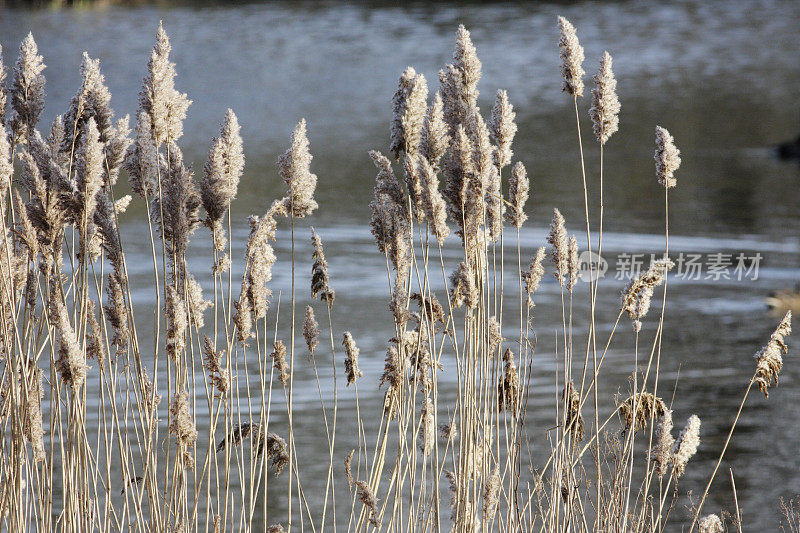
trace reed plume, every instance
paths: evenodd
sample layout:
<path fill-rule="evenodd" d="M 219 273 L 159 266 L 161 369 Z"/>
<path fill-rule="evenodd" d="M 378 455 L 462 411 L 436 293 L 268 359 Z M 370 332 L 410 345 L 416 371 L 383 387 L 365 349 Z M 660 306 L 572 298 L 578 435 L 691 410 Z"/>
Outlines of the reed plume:
<path fill-rule="evenodd" d="M 316 321 L 313 308 L 309 304 L 306 308 L 303 329 L 303 335 L 310 354 L 313 356 L 315 348 L 319 345 L 319 337 L 320 331 L 318 322 Z"/>
<path fill-rule="evenodd" d="M 54 279 L 51 284 L 49 303 L 50 320 L 55 326 L 58 336 L 59 343 L 58 358 L 55 362 L 56 368 L 64 382 L 70 385 L 74 393 L 77 393 L 85 382 L 87 371 L 86 356 L 78 342 L 75 331 L 69 319 L 69 314 L 62 296 L 60 284 Z"/>
<path fill-rule="evenodd" d="M 563 91 L 575 97 L 582 97 L 584 88 L 583 77 L 585 73 L 582 66 L 584 59 L 584 49 L 580 44 L 577 36 L 575 27 L 564 17 L 558 16 L 558 23 L 560 35 L 558 45 L 560 50 L 561 64 L 561 68 L 563 80 Z"/>
<path fill-rule="evenodd" d="M 282 340 L 276 340 L 273 344 L 273 350 L 270 356 L 273 362 L 273 366 L 278 373 L 278 379 L 285 388 L 289 384 L 290 370 L 286 357 L 287 351 L 286 347 Z"/>
<path fill-rule="evenodd" d="M 217 391 L 220 395 L 224 395 L 229 388 L 230 382 L 228 371 L 223 362 L 225 355 L 225 351 L 217 351 L 214 347 L 212 339 L 204 334 L 203 341 L 204 367 L 208 373 L 208 377 L 211 384 Z"/>
<path fill-rule="evenodd" d="M 520 395 L 520 382 L 519 377 L 514 359 L 514 353 L 507 348 L 503 356 L 504 368 L 504 373 L 502 381 L 498 385 L 498 409 L 508 411 L 514 414 L 518 411 Z"/>
<path fill-rule="evenodd" d="M 342 343 L 345 349 L 346 358 L 345 359 L 345 371 L 347 379 L 347 386 L 356 382 L 356 379 L 362 377 L 363 375 L 359 368 L 358 361 L 360 351 L 356 345 L 351 333 L 347 330 L 344 334 Z"/>
<path fill-rule="evenodd" d="M 266 444 L 267 454 L 270 459 L 271 464 L 275 469 L 275 475 L 278 476 L 290 461 L 287 444 L 285 440 L 275 433 L 271 432 L 267 435 Z"/>
<path fill-rule="evenodd" d="M 629 282 L 622 294 L 622 305 L 621 309 L 626 312 L 633 321 L 634 331 L 638 332 L 641 328 L 641 319 L 646 315 L 650 308 L 651 300 L 655 287 L 660 286 L 663 282 L 667 272 L 673 268 L 674 264 L 669 258 L 663 258 L 652 262 L 648 270 Z"/>
<path fill-rule="evenodd" d="M 564 403 L 566 413 L 565 416 L 565 433 L 571 434 L 576 439 L 581 440 L 584 438 L 585 428 L 584 421 L 580 411 L 581 405 L 580 393 L 575 387 L 573 382 L 569 381 L 562 391 L 562 400 Z"/>
<path fill-rule="evenodd" d="M 512 169 L 512 174 L 509 183 L 509 199 L 510 205 L 506 213 L 507 220 L 519 230 L 528 218 L 524 211 L 524 208 L 529 196 L 530 184 L 525 167 L 522 162 L 517 162 Z"/>
<path fill-rule="evenodd" d="M 444 118 L 443 100 L 438 90 L 434 96 L 432 103 L 427 109 L 420 134 L 419 151 L 419 155 L 426 160 L 427 160 L 434 170 L 438 171 L 441 160 L 449 147 L 451 139 L 448 130 L 448 126 Z"/>
<path fill-rule="evenodd" d="M 654 467 L 654 471 L 659 477 L 663 476 L 669 472 L 670 465 L 672 464 L 672 451 L 675 441 L 672 435 L 673 423 L 672 410 L 666 408 L 659 420 L 656 431 L 656 445 L 652 453 Z"/>
<path fill-rule="evenodd" d="M 561 286 L 565 287 L 565 282 L 569 277 L 569 262 L 570 254 L 567 234 L 565 226 L 565 220 L 558 209 L 554 209 L 554 216 L 550 228 L 550 232 L 547 238 L 547 242 L 552 246 L 551 256 L 556 268 L 555 277 L 558 279 Z"/>
<path fill-rule="evenodd" d="M 37 464 L 46 460 L 46 453 L 44 441 L 44 431 L 41 404 L 43 398 L 42 381 L 42 371 L 38 367 L 34 367 L 27 385 L 28 394 L 24 398 L 25 413 L 23 425 L 22 429 L 25 436 L 31 444 L 33 452 L 34 460 Z"/>
<path fill-rule="evenodd" d="M 302 218 L 312 213 L 319 206 L 313 198 L 317 183 L 317 176 L 310 171 L 310 164 L 312 156 L 309 150 L 309 143 L 306 132 L 306 121 L 302 118 L 293 131 L 291 138 L 291 147 L 281 155 L 278 162 L 279 172 L 288 189 L 289 195 L 283 199 L 287 215 Z"/>
<path fill-rule="evenodd" d="M 100 135 L 100 141 L 104 143 L 111 141 L 114 128 L 113 118 L 114 114 L 110 104 L 111 94 L 105 84 L 105 79 L 101 72 L 99 59 L 92 60 L 88 54 L 84 51 L 81 69 L 82 84 L 77 94 L 73 97 L 67 112 L 63 117 L 64 133 L 60 148 L 62 152 L 69 152 L 73 144 L 89 119 L 94 119 L 96 125 Z"/>
<path fill-rule="evenodd" d="M 593 131 L 599 143 L 605 144 L 614 133 L 618 131 L 620 104 L 616 92 L 617 83 L 612 70 L 612 57 L 608 52 L 604 52 L 600 62 L 599 72 L 594 76 L 595 87 L 592 91 L 592 106 L 589 113 L 593 123 Z"/>
<path fill-rule="evenodd" d="M 674 177 L 674 173 L 679 167 L 681 163 L 680 152 L 676 147 L 672 135 L 663 127 L 657 126 L 655 130 L 655 139 L 656 147 L 654 156 L 656 169 L 656 176 L 659 183 L 667 189 L 677 186 L 677 181 Z"/>
<path fill-rule="evenodd" d="M 425 119 L 428 88 L 424 75 L 417 73 L 413 67 L 408 67 L 399 78 L 398 88 L 393 98 L 393 119 L 391 125 L 391 135 L 390 150 L 394 155 L 395 159 L 399 159 L 400 155 L 414 156 L 417 152 Z"/>
<path fill-rule="evenodd" d="M 158 153 L 155 140 L 153 137 L 151 116 L 142 110 L 138 115 L 135 131 L 135 139 L 126 151 L 123 163 L 123 168 L 128 174 L 129 183 L 133 192 L 144 199 L 152 198 L 156 190 L 157 181 L 161 166 L 167 166 Z"/>
<path fill-rule="evenodd" d="M 314 299 L 319 296 L 320 300 L 325 301 L 331 306 L 335 299 L 335 292 L 330 286 L 328 266 L 323 247 L 321 238 L 312 226 L 311 230 L 312 234 L 311 241 L 314 250 L 312 254 L 312 267 L 311 294 Z"/>
<path fill-rule="evenodd" d="M 147 70 L 139 95 L 140 116 L 143 111 L 151 119 L 151 134 L 157 146 L 166 143 L 178 141 L 183 133 L 183 124 L 188 108 L 192 102 L 185 93 L 181 93 L 175 89 L 174 83 L 176 75 L 175 64 L 170 61 L 171 43 L 160 21 L 156 36 L 156 43 L 153 48 L 147 66 Z"/>
<path fill-rule="evenodd" d="M 491 115 L 490 127 L 492 136 L 497 146 L 497 159 L 496 163 L 499 169 L 501 169 L 510 164 L 513 153 L 511 147 L 517 128 L 515 121 L 516 114 L 513 110 L 513 105 L 509 102 L 506 90 L 498 90 Z"/>
<path fill-rule="evenodd" d="M 699 434 L 700 430 L 700 420 L 696 415 L 692 415 L 687 421 L 686 425 L 677 438 L 673 447 L 673 461 L 676 477 L 681 477 L 685 471 L 687 463 L 696 452 L 700 442 Z"/>
<path fill-rule="evenodd" d="M 162 229 L 168 254 L 178 272 L 182 272 L 181 258 L 185 255 L 190 237 L 201 224 L 199 209 L 202 203 L 193 178 L 193 172 L 185 166 L 182 152 L 176 145 L 172 144 L 169 151 L 169 175 L 162 189 L 162 195 L 154 198 L 151 205 L 151 216 Z"/>
<path fill-rule="evenodd" d="M 443 244 L 450 232 L 447 222 L 447 208 L 443 197 L 439 189 L 439 180 L 435 170 L 426 158 L 420 156 L 418 169 L 419 175 L 423 189 L 422 192 L 422 204 L 430 233 L 431 235 L 435 236 L 439 244 Z"/>
<path fill-rule="evenodd" d="M 221 231 L 220 220 L 228 210 L 231 202 L 236 196 L 240 179 L 244 169 L 245 162 L 239 124 L 236 116 L 232 110 L 228 109 L 218 136 L 214 138 L 203 171 L 203 177 L 200 183 L 200 189 L 203 206 L 208 215 L 207 224 L 214 233 Z M 222 251 L 221 247 L 217 245 L 217 250 Z"/>
<path fill-rule="evenodd" d="M 239 299 L 235 304 L 236 312 L 234 319 L 238 332 L 238 340 L 244 343 L 251 335 L 253 317 L 257 319 L 264 318 L 269 307 L 269 299 L 272 293 L 266 285 L 272 278 L 272 268 L 277 260 L 270 242 L 275 240 L 277 225 L 275 218 L 276 213 L 283 213 L 284 204 L 280 202 L 275 202 L 263 217 L 251 216 L 249 220 L 250 224 L 250 232 L 247 242 L 245 256 L 245 272 L 242 279 L 241 289 Z"/>
<path fill-rule="evenodd" d="M 536 292 L 544 275 L 544 268 L 543 263 L 546 253 L 545 247 L 540 247 L 535 255 L 532 259 L 528 268 L 522 274 L 522 279 L 525 286 L 525 289 L 529 296 L 529 298 Z"/>
<path fill-rule="evenodd" d="M 664 415 L 667 411 L 667 407 L 662 399 L 649 392 L 640 392 L 635 395 L 631 395 L 619 406 L 619 410 L 625 421 L 626 428 L 637 430 L 642 428 L 653 419 L 658 419 Z"/>
<path fill-rule="evenodd" d="M 450 127 L 451 134 L 453 134 L 458 126 L 465 121 L 469 114 L 476 106 L 479 93 L 477 89 L 478 83 L 481 77 L 481 64 L 469 33 L 464 26 L 460 25 L 456 33 L 456 44 L 453 56 L 453 63 L 445 66 L 439 73 L 444 118 Z"/>
<path fill-rule="evenodd" d="M 577 283 L 580 275 L 580 269 L 577 240 L 574 234 L 570 236 L 568 243 L 568 267 L 567 269 L 568 273 L 566 287 L 571 292 Z"/>
<path fill-rule="evenodd" d="M 243 422 L 234 426 L 232 432 L 218 443 L 215 453 L 219 453 L 229 446 L 233 448 L 241 446 L 244 439 L 251 437 L 251 445 L 257 457 L 261 456 L 264 450 L 266 443 L 266 437 L 262 428 L 259 423 Z"/>
<path fill-rule="evenodd" d="M 497 511 L 499 501 L 500 483 L 500 475 L 499 466 L 495 465 L 489 475 L 484 482 L 483 495 L 483 503 L 482 516 L 484 521 L 492 520 Z"/>
<path fill-rule="evenodd" d="M 194 468 L 194 461 L 189 449 L 195 444 L 198 433 L 190 409 L 189 398 L 187 392 L 181 392 L 174 395 L 170 410 L 171 421 L 169 429 L 171 434 L 174 436 L 182 451 L 182 456 L 187 468 L 191 470 Z"/>
<path fill-rule="evenodd" d="M 92 358 L 96 360 L 100 368 L 103 369 L 104 364 L 106 357 L 106 349 L 103 340 L 103 334 L 101 326 L 95 313 L 96 306 L 93 299 L 87 299 L 87 320 L 89 329 L 85 336 L 86 338 L 86 352 L 87 358 Z"/>
<path fill-rule="evenodd" d="M 38 48 L 31 32 L 28 34 L 19 47 L 19 56 L 15 66 L 11 87 L 9 93 L 12 112 L 9 122 L 12 131 L 16 139 L 25 138 L 31 134 L 38 122 L 45 103 L 45 77 L 42 73 L 46 66 L 43 62 L 43 57 L 38 54 Z"/>
<path fill-rule="evenodd" d="M 723 533 L 724 530 L 722 521 L 717 514 L 711 514 L 701 519 L 698 523 L 699 533 Z"/>
<path fill-rule="evenodd" d="M 371 525 L 377 528 L 380 528 L 379 512 L 377 504 L 377 498 L 367 482 L 359 480 L 355 482 L 359 490 L 358 495 L 359 500 L 369 511 L 369 521 Z"/>
<path fill-rule="evenodd" d="M 354 483 L 354 479 L 352 473 L 352 460 L 355 453 L 355 449 L 351 449 L 351 450 L 345 458 L 344 462 L 345 474 L 348 481 L 348 485 L 351 489 Z"/>
<path fill-rule="evenodd" d="M 480 294 L 475 282 L 474 275 L 467 263 L 462 261 L 450 277 L 451 289 L 451 297 L 453 306 L 460 307 L 466 305 L 469 309 L 473 309 L 478 305 Z"/>
<path fill-rule="evenodd" d="M 757 367 L 755 375 L 755 380 L 764 396 L 769 398 L 768 389 L 773 383 L 777 386 L 778 382 L 778 377 L 783 365 L 782 354 L 786 354 L 788 349 L 785 340 L 791 333 L 791 326 L 792 312 L 788 310 L 784 317 L 770 337 L 769 342 L 758 352 L 754 356 L 757 362 Z"/>
<path fill-rule="evenodd" d="M 176 290 L 172 285 L 168 285 L 165 314 L 167 325 L 167 343 L 166 341 L 167 352 L 172 359 L 175 360 L 186 350 L 186 332 L 188 325 L 188 317 L 185 302 L 181 293 Z"/>

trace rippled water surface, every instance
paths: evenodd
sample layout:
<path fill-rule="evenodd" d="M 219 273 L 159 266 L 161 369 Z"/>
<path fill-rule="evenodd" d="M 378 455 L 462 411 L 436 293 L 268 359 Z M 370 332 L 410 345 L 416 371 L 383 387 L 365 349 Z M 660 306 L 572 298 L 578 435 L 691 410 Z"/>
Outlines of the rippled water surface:
<path fill-rule="evenodd" d="M 376 385 L 390 328 L 385 263 L 371 241 L 368 225 L 374 168 L 367 155 L 369 149 L 387 150 L 391 100 L 399 73 L 409 64 L 425 74 L 433 89 L 439 68 L 449 60 L 457 24 L 469 27 L 483 64 L 480 106 L 489 111 L 496 88 L 506 88 L 516 109 L 519 128 L 514 150 L 533 178 L 530 220 L 521 235 L 523 262 L 543 243 L 553 206 L 562 209 L 571 230 L 583 235 L 583 199 L 572 100 L 561 93 L 554 18 L 561 13 L 574 23 L 586 48 L 587 71 L 593 71 L 603 49 L 613 54 L 621 103 L 620 130 L 606 146 L 604 252 L 612 267 L 599 289 L 599 332 L 606 335 L 615 323 L 622 281 L 613 279 L 619 253 L 660 253 L 664 246 L 664 198 L 653 177 L 653 127 L 658 123 L 670 129 L 683 153 L 678 187 L 670 193 L 670 252 L 762 255 L 757 280 L 670 279 L 661 368 L 664 397 L 673 397 L 676 421 L 695 413 L 702 419 L 702 446 L 679 488 L 701 493 L 753 370 L 752 354 L 766 339 L 778 320 L 767 313 L 763 299 L 772 291 L 790 287 L 800 280 L 800 165 L 776 160 L 771 147 L 800 133 L 800 2 L 683 2 L 660 5 L 642 2 L 518 3 L 350 4 L 301 2 L 210 5 L 204 3 L 69 11 L 0 10 L 0 38 L 5 64 L 12 64 L 18 42 L 32 29 L 48 67 L 46 120 L 63 111 L 78 85 L 81 51 L 100 58 L 118 115 L 135 112 L 139 86 L 159 18 L 169 33 L 179 74 L 177 86 L 193 100 L 181 145 L 197 170 L 228 106 L 240 116 L 248 164 L 233 212 L 233 255 L 241 257 L 248 213 L 261 213 L 283 190 L 274 162 L 287 145 L 291 129 L 301 117 L 307 118 L 321 209 L 299 227 L 299 304 L 308 301 L 308 224 L 313 224 L 324 238 L 336 293 L 335 330 L 351 329 L 362 350 L 361 401 L 381 398 Z M 799 494 L 800 366 L 792 349 L 778 387 L 768 401 L 756 394 L 748 401 L 706 511 L 731 508 L 729 466 L 733 468 L 745 523 L 771 531 L 777 526 L 779 498 Z M 555 335 L 561 323 L 559 290 L 548 278 L 537 301 L 534 324 L 539 337 L 529 415 L 530 424 L 551 427 L 554 397 Z M 135 299 L 142 308 L 154 305 L 143 205 L 135 203 L 123 220 Z M 324 453 L 312 370 L 298 369 L 304 412 L 299 417 L 301 457 L 315 476 L 314 457 Z M 602 394 L 626 390 L 633 363 L 633 337 L 627 322 L 608 355 Z M 281 226 L 273 291 L 282 296 L 284 314 L 290 282 L 288 232 Z M 597 193 L 599 151 L 590 138 L 586 100 L 580 102 L 591 194 Z M 199 276 L 209 267 L 207 232 L 201 229 L 194 238 L 192 270 Z M 351 390 L 342 413 L 345 438 L 354 431 Z M 454 241 L 445 256 L 450 270 L 458 257 Z M 641 342 L 651 343 L 656 326 L 648 321 Z M 575 331 L 585 333 L 585 311 L 577 312 Z M 544 446 L 544 430 L 532 433 L 534 445 Z M 455 388 L 454 375 L 444 372 L 444 388 Z M 433 286 L 442 294 L 441 276 L 434 276 Z M 321 379 L 329 382 L 330 370 L 323 365 Z M 507 266 L 508 279 L 515 279 L 512 260 Z M 515 243 L 507 248 L 506 258 L 515 256 Z M 284 505 L 276 491 L 273 505 Z M 675 515 L 684 517 L 683 500 Z"/>

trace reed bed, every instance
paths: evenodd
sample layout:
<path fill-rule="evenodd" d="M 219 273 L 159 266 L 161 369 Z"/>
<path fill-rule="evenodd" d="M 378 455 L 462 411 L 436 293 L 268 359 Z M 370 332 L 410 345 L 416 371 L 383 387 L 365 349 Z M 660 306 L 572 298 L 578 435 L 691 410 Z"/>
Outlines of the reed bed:
<path fill-rule="evenodd" d="M 7 531 L 274 531 L 617 531 L 658 532 L 669 529 L 676 504 L 691 508 L 689 531 L 713 532 L 742 526 L 735 492 L 730 496 L 735 515 L 707 515 L 703 508 L 746 400 L 756 385 L 765 395 L 777 383 L 792 326 L 789 311 L 755 357 L 755 368 L 704 492 L 688 500 L 678 484 L 700 445 L 702 423 L 695 414 L 675 411 L 659 380 L 669 269 L 669 190 L 677 185 L 681 154 L 667 129 L 655 127 L 653 194 L 664 194 L 664 255 L 628 284 L 616 306 L 617 319 L 610 331 L 595 326 L 599 279 L 581 282 L 581 251 L 602 252 L 604 149 L 618 129 L 620 108 L 610 54 L 604 52 L 586 98 L 584 53 L 573 25 L 557 19 L 565 97 L 572 100 L 581 173 L 573 187 L 584 199 L 585 220 L 574 222 L 574 235 L 556 207 L 548 239 L 531 257 L 523 257 L 520 244 L 532 184 L 527 169 L 514 153 L 515 113 L 507 92 L 499 90 L 489 114 L 477 107 L 482 65 L 466 28 L 457 28 L 453 61 L 439 72 L 439 88 L 432 96 L 426 78 L 409 66 L 402 74 L 393 98 L 389 145 L 369 154 L 377 169 L 370 225 L 386 265 L 388 306 L 393 320 L 386 328 L 385 368 L 379 379 L 383 405 L 361 405 L 357 393 L 365 378 L 358 359 L 379 355 L 362 353 L 350 331 L 334 331 L 335 294 L 322 236 L 307 224 L 318 207 L 314 197 L 317 184 L 305 120 L 299 121 L 277 166 L 287 195 L 273 201 L 262 215 L 250 217 L 244 257 L 232 257 L 232 227 L 243 223 L 230 212 L 246 162 L 237 115 L 228 110 L 197 176 L 186 164 L 179 146 L 191 100 L 176 88 L 170 41 L 161 25 L 146 68 L 134 124 L 115 116 L 98 60 L 83 55 L 82 82 L 65 113 L 44 127 L 45 65 L 31 34 L 22 42 L 15 67 L 0 70 L 1 293 L 0 522 Z M 525 420 L 536 370 L 536 293 L 545 276 L 555 276 L 560 292 L 561 326 L 554 335 L 557 401 L 550 428 L 532 428 Z M 322 477 L 304 477 L 297 451 L 306 435 L 296 429 L 295 368 L 313 367 L 325 436 Z M 144 202 L 152 267 L 152 309 L 135 309 L 120 223 L 130 202 Z M 606 353 L 617 338 L 635 337 L 624 399 L 599 398 Z M 282 302 L 270 289 L 277 234 L 291 241 L 291 291 Z M 189 239 L 205 240 L 212 259 L 206 270 L 189 270 Z M 356 436 L 337 435 L 342 400 L 354 405 Z M 323 394 L 318 365 L 331 366 L 333 396 Z M 439 389 L 442 373 L 455 378 L 457 395 Z M 297 268 L 312 270 L 311 287 L 296 285 Z M 298 238 L 312 242 L 311 258 L 294 253 Z M 599 150 L 599 168 L 586 168 L 584 151 Z M 298 307 L 298 291 L 309 291 L 315 305 Z M 268 504 L 268 488 L 284 502 L 280 509 Z M 120 196 L 119 177 L 126 177 L 132 195 Z M 457 250 L 458 261 L 445 261 L 447 248 Z M 588 322 L 588 333 L 572 326 L 579 319 Z M 592 137 L 580 129 L 589 114 Z M 590 213 L 599 214 L 599 226 L 592 229 Z"/>

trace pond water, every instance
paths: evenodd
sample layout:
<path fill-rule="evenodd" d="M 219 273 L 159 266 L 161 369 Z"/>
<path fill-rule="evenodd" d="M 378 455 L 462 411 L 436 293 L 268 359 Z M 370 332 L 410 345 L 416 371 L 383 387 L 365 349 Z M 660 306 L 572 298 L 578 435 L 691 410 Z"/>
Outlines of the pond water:
<path fill-rule="evenodd" d="M 670 278 L 661 364 L 662 386 L 674 395 L 676 425 L 693 413 L 702 419 L 702 444 L 679 489 L 702 492 L 755 365 L 751 356 L 766 340 L 779 319 L 766 311 L 765 296 L 800 282 L 800 165 L 774 158 L 773 146 L 800 134 L 800 2 L 707 2 L 697 0 L 660 5 L 642 2 L 514 3 L 364 3 L 312 2 L 207 4 L 188 2 L 78 10 L 0 10 L 0 36 L 5 64 L 13 64 L 19 42 L 31 29 L 48 66 L 46 121 L 63 111 L 78 86 L 81 51 L 100 58 L 117 114 L 135 113 L 139 87 L 159 19 L 170 36 L 179 75 L 176 86 L 193 100 L 181 145 L 197 172 L 228 106 L 239 115 L 248 163 L 233 213 L 234 257 L 241 257 L 249 213 L 261 214 L 284 189 L 274 164 L 298 119 L 307 118 L 320 208 L 300 229 L 299 305 L 308 303 L 308 224 L 314 225 L 324 239 L 336 293 L 335 331 L 351 330 L 362 352 L 361 410 L 374 408 L 386 341 L 391 334 L 384 260 L 370 240 L 368 207 L 375 171 L 366 151 L 387 150 L 391 102 L 398 76 L 408 64 L 423 72 L 434 90 L 438 69 L 451 59 L 454 32 L 460 22 L 469 29 L 483 64 L 480 106 L 488 113 L 497 88 L 507 89 L 520 125 L 513 150 L 532 176 L 530 219 L 521 235 L 523 262 L 543 243 L 554 206 L 559 208 L 584 247 L 583 202 L 572 100 L 561 92 L 555 20 L 560 13 L 575 23 L 587 55 L 586 70 L 592 74 L 603 49 L 612 53 L 621 104 L 620 129 L 605 149 L 605 208 L 603 252 L 611 266 L 598 292 L 598 331 L 609 332 L 618 312 L 618 294 L 626 281 L 613 279 L 626 254 L 660 254 L 664 245 L 664 195 L 655 182 L 652 157 L 654 125 L 664 125 L 675 137 L 683 162 L 670 197 L 670 253 L 699 254 L 704 262 L 717 253 L 759 258 L 757 277 L 752 270 L 739 281 L 731 266 L 728 279 L 707 274 Z M 792 348 L 778 386 L 767 400 L 755 393 L 748 402 L 705 511 L 732 509 L 729 467 L 733 469 L 746 528 L 776 529 L 779 499 L 799 494 L 800 365 Z M 559 290 L 549 278 L 537 302 L 534 326 L 540 338 L 528 416 L 535 441 L 552 424 L 554 335 L 561 325 Z M 122 220 L 136 300 L 140 306 L 152 305 L 151 265 L 141 202 L 135 202 Z M 298 442 L 302 461 L 316 474 L 313 457 L 325 453 L 312 370 L 298 369 L 298 428 L 310 436 Z M 626 321 L 604 367 L 602 395 L 627 390 L 634 338 Z M 272 290 L 283 295 L 282 314 L 291 282 L 287 230 L 281 228 Z M 584 138 L 591 195 L 597 195 L 599 150 L 588 134 Z M 201 229 L 194 238 L 193 272 L 208 272 L 208 233 Z M 344 440 L 354 431 L 352 394 L 348 389 L 341 412 Z M 588 101 L 581 101 L 581 126 L 589 132 Z M 647 321 L 643 336 L 651 342 L 656 326 Z M 578 314 L 575 332 L 586 332 L 585 316 Z M 329 365 L 320 365 L 322 383 L 330 382 Z M 453 377 L 443 373 L 444 388 L 455 386 Z M 455 241 L 444 260 L 457 260 Z M 686 517 L 683 499 L 675 516 Z M 284 505 L 276 490 L 274 506 Z"/>

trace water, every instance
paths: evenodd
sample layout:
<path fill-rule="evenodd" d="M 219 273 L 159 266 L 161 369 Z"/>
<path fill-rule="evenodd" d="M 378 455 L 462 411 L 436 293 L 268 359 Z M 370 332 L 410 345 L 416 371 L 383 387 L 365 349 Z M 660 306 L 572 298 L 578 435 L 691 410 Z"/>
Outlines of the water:
<path fill-rule="evenodd" d="M 308 120 L 320 208 L 310 221 L 325 239 L 336 294 L 335 331 L 351 329 L 362 350 L 362 402 L 381 397 L 376 387 L 390 324 L 384 263 L 371 241 L 367 225 L 374 170 L 366 151 L 387 148 L 390 102 L 399 73 L 412 64 L 436 87 L 437 70 L 450 59 L 454 29 L 462 22 L 470 29 L 483 65 L 480 106 L 488 111 L 496 88 L 507 88 L 520 126 L 514 149 L 533 177 L 530 218 L 521 240 L 525 259 L 542 243 L 554 206 L 562 210 L 571 230 L 582 236 L 583 205 L 572 101 L 560 92 L 554 17 L 562 13 L 577 26 L 588 59 L 585 67 L 591 74 L 603 49 L 612 53 L 622 106 L 620 130 L 607 145 L 604 255 L 612 267 L 599 289 L 598 331 L 607 336 L 616 317 L 618 293 L 625 283 L 612 277 L 619 253 L 659 253 L 663 247 L 663 196 L 652 175 L 653 126 L 668 127 L 683 153 L 678 187 L 670 192 L 670 250 L 675 253 L 763 255 L 757 280 L 670 279 L 661 373 L 668 398 L 677 379 L 674 407 L 677 424 L 695 412 L 702 420 L 702 444 L 679 488 L 701 493 L 753 369 L 752 353 L 765 341 L 778 320 L 766 312 L 764 296 L 799 282 L 800 166 L 774 159 L 771 146 L 796 136 L 800 127 L 797 88 L 800 84 L 800 3 L 766 1 L 749 3 L 688 1 L 659 5 L 638 2 L 516 3 L 357 4 L 296 2 L 219 5 L 198 2 L 80 10 L 0 10 L 0 42 L 8 65 L 25 33 L 32 29 L 48 67 L 46 120 L 63 111 L 79 83 L 78 67 L 82 50 L 100 59 L 118 114 L 135 113 L 137 93 L 158 20 L 162 19 L 171 39 L 179 75 L 177 86 L 193 100 L 181 145 L 197 171 L 227 106 L 239 114 L 248 163 L 239 198 L 234 205 L 234 256 L 241 257 L 248 213 L 261 213 L 283 190 L 274 162 L 288 144 L 289 133 L 301 116 Z M 779 385 L 768 401 L 756 393 L 748 402 L 705 510 L 709 512 L 732 508 L 728 466 L 733 468 L 745 525 L 776 528 L 779 500 L 800 493 L 800 477 L 796 465 L 799 412 L 790 408 L 800 397 L 800 371 L 790 354 Z M 557 285 L 547 280 L 537 301 L 535 328 L 540 337 L 529 421 L 549 428 L 554 394 L 553 332 L 561 326 Z M 143 207 L 135 202 L 123 221 L 137 304 L 151 306 L 149 244 L 141 241 Z M 311 437 L 300 444 L 304 459 L 322 454 L 313 372 L 300 369 L 299 402 L 305 407 L 296 424 Z M 604 367 L 603 395 L 627 389 L 634 340 L 626 322 Z M 290 281 L 286 232 L 282 229 L 272 289 L 285 300 Z M 586 135 L 590 193 L 596 195 L 598 150 Z M 198 252 L 208 249 L 207 234 L 201 229 L 193 241 Z M 309 249 L 304 223 L 297 252 L 307 260 Z M 203 254 L 190 266 L 195 273 L 207 272 L 208 258 Z M 354 413 L 350 402 L 341 414 L 346 436 Z M 269 506 L 282 506 L 281 495 L 271 490 Z M 583 100 L 580 115 L 585 133 L 590 128 Z M 308 266 L 300 267 L 299 284 L 307 286 Z M 656 330 L 648 321 L 643 338 L 649 343 Z M 576 332 L 586 332 L 585 316 L 577 316 Z M 321 380 L 327 383 L 331 372 L 322 365 Z M 683 501 L 674 513 L 684 517 Z M 444 373 L 445 389 L 454 378 Z M 308 303 L 305 288 L 298 303 Z"/>

